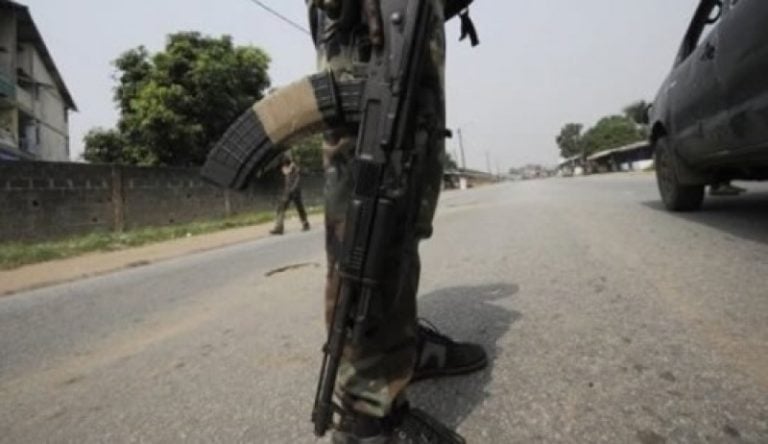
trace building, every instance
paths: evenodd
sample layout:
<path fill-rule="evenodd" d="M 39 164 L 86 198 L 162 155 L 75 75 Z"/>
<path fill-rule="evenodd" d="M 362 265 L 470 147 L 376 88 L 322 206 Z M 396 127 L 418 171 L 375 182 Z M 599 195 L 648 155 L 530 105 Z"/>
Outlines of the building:
<path fill-rule="evenodd" d="M 489 173 L 474 170 L 458 168 L 460 169 L 452 169 L 444 171 L 443 178 L 443 187 L 446 189 L 459 189 L 463 190 L 483 185 L 491 184 L 499 181 L 499 178 Z"/>
<path fill-rule="evenodd" d="M 0 0 L 0 160 L 16 160 L 21 159 L 55 161 L 70 161 L 68 113 L 72 110 L 76 110 L 76 106 L 26 6 L 9 0 Z"/>

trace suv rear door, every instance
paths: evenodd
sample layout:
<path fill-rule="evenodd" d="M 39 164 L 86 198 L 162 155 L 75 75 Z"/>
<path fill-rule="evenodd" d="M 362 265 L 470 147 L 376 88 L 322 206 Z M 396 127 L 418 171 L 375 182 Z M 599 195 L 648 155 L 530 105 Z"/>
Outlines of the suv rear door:
<path fill-rule="evenodd" d="M 728 137 L 728 118 L 727 105 L 722 89 L 717 64 L 720 30 L 720 22 L 727 11 L 720 0 L 702 0 L 687 32 L 673 74 L 674 78 L 670 86 L 670 98 L 675 144 L 679 154 L 692 163 L 702 160 L 720 149 Z"/>
<path fill-rule="evenodd" d="M 730 9 L 721 26 L 719 63 L 721 67 L 722 85 L 724 94 L 730 110 L 730 124 L 733 135 L 730 145 L 736 148 L 748 148 L 768 143 L 768 0 L 727 0 Z"/>

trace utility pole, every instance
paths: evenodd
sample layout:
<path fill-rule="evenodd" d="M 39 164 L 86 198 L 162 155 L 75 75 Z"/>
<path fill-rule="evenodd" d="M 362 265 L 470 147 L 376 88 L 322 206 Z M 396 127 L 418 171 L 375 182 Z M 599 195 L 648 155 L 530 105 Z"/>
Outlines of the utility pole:
<path fill-rule="evenodd" d="M 463 136 L 461 128 L 458 128 L 457 131 L 459 142 L 459 146 L 461 154 L 461 163 L 462 169 L 466 170 L 467 166 L 466 167 L 466 162 L 464 146 L 463 141 Z"/>

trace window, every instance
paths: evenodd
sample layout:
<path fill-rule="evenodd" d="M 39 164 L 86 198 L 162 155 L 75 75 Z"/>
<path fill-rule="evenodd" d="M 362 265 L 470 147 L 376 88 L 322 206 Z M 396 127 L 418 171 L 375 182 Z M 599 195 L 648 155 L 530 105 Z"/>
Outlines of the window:
<path fill-rule="evenodd" d="M 706 42 L 711 32 L 716 28 L 722 17 L 723 11 L 723 7 L 722 2 L 718 2 L 711 11 L 707 19 L 704 23 L 704 27 L 698 40 L 696 47 L 698 47 L 701 43 Z"/>
<path fill-rule="evenodd" d="M 712 31 L 716 28 L 722 17 L 725 9 L 724 4 L 722 0 L 710 0 L 701 3 L 697 10 L 692 23 L 686 35 L 683 47 L 678 62 L 682 62 L 700 46 L 704 41 L 705 43 Z"/>

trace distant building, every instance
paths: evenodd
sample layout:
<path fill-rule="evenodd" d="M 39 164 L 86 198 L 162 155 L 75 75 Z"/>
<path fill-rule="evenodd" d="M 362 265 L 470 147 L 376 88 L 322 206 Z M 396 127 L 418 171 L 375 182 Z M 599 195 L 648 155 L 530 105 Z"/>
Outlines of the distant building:
<path fill-rule="evenodd" d="M 443 187 L 446 189 L 463 189 L 472 188 L 476 186 L 491 184 L 499 181 L 498 177 L 489 173 L 485 172 L 467 169 L 452 169 L 444 171 L 443 178 Z"/>
<path fill-rule="evenodd" d="M 69 110 L 76 110 L 76 106 L 26 6 L 9 0 L 0 0 L 0 160 L 13 160 L 22 159 L 56 161 L 70 161 L 69 142 Z"/>
<path fill-rule="evenodd" d="M 587 158 L 587 169 L 592 173 L 599 173 L 643 170 L 653 166 L 653 148 L 648 141 L 641 141 L 639 142 L 595 153 Z"/>

